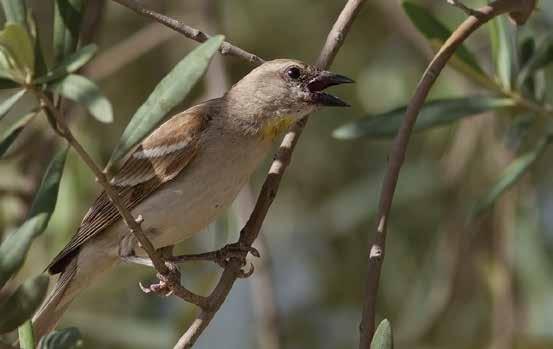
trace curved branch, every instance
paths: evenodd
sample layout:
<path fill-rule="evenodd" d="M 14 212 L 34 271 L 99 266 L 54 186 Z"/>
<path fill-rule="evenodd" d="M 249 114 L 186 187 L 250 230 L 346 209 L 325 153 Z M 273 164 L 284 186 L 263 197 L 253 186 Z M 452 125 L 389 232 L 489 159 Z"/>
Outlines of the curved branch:
<path fill-rule="evenodd" d="M 497 0 L 473 12 L 452 34 L 432 60 L 424 73 L 408 106 L 403 123 L 395 138 L 389 159 L 388 169 L 381 190 L 376 232 L 369 245 L 368 269 L 367 273 L 365 299 L 360 327 L 360 349 L 369 348 L 375 328 L 376 301 L 381 270 L 384 257 L 387 225 L 392 202 L 401 167 L 404 161 L 406 150 L 411 133 L 417 117 L 431 88 L 444 67 L 455 51 L 475 30 L 491 19 L 502 14 L 514 12 L 525 6 L 524 0 Z"/>

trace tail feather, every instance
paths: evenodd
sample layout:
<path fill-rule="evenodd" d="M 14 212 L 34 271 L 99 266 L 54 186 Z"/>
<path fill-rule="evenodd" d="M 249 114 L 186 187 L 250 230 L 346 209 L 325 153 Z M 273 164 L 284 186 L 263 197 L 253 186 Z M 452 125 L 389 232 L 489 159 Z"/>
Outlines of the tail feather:
<path fill-rule="evenodd" d="M 46 300 L 33 318 L 33 326 L 35 338 L 39 339 L 46 334 L 53 330 L 72 301 L 81 291 L 86 288 L 101 275 L 111 268 L 118 260 L 115 254 L 110 254 L 104 253 L 108 250 L 96 245 L 80 249 L 78 253 L 71 258 L 65 266 L 53 290 Z"/>
<path fill-rule="evenodd" d="M 61 274 L 53 290 L 33 318 L 33 329 L 35 334 L 35 338 L 39 339 L 46 334 L 53 330 L 61 318 L 68 306 L 78 293 L 79 289 L 75 287 L 71 287 L 77 273 L 77 257 L 72 260 Z"/>

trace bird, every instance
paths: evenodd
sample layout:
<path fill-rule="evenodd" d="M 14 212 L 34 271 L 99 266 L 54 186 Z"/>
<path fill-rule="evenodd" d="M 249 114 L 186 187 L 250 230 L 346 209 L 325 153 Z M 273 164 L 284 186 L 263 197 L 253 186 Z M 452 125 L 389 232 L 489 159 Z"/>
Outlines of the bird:
<path fill-rule="evenodd" d="M 134 149 L 120 168 L 111 178 L 110 183 L 124 204 L 135 217 L 141 216 L 143 229 L 156 249 L 174 245 L 204 230 L 212 222 L 232 203 L 241 189 L 271 150 L 274 143 L 296 121 L 324 106 L 342 107 L 349 106 L 344 100 L 322 91 L 331 86 L 354 82 L 348 78 L 293 59 L 274 59 L 256 67 L 235 84 L 223 96 L 196 105 L 171 117 L 157 128 Z M 101 192 L 85 215 L 80 225 L 68 243 L 46 268 L 50 274 L 60 274 L 55 286 L 33 318 L 34 335 L 39 338 L 53 330 L 74 298 L 100 276 L 117 265 L 126 257 L 133 256 L 140 247 L 105 192 Z"/>

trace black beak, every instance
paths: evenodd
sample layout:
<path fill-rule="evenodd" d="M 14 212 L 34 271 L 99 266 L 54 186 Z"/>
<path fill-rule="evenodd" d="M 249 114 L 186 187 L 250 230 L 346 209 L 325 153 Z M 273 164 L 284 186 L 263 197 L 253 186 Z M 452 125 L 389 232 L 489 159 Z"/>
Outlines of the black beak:
<path fill-rule="evenodd" d="M 320 71 L 317 76 L 309 81 L 307 85 L 308 90 L 312 93 L 315 103 L 326 106 L 334 106 L 345 107 L 349 106 L 349 104 L 335 96 L 322 92 L 325 89 L 331 86 L 348 83 L 353 83 L 353 80 L 345 76 L 337 74 L 332 73 L 328 71 Z"/>

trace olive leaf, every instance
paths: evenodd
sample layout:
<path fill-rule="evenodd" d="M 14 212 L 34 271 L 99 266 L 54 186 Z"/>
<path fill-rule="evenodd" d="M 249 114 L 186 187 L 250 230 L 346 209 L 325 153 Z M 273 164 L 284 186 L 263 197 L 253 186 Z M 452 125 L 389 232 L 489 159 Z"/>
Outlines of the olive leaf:
<path fill-rule="evenodd" d="M 386 318 L 380 322 L 377 328 L 372 339 L 370 347 L 372 349 L 393 349 L 393 334 L 390 322 Z"/>
<path fill-rule="evenodd" d="M 538 143 L 535 148 L 514 160 L 503 172 L 495 182 L 495 183 L 482 198 L 477 201 L 472 210 L 471 215 L 472 218 L 481 214 L 488 209 L 492 207 L 495 202 L 501 197 L 501 195 L 518 182 L 518 181 L 544 153 L 550 143 L 553 142 L 553 135 L 548 135 Z"/>
<path fill-rule="evenodd" d="M 39 349 L 72 349 L 80 347 L 82 342 L 81 337 L 80 331 L 74 327 L 62 329 L 60 330 L 56 330 L 43 337 L 40 343 Z"/>
<path fill-rule="evenodd" d="M 510 99 L 490 97 L 465 97 L 461 98 L 441 99 L 428 102 L 422 107 L 418 118 L 414 127 L 414 131 L 420 131 L 448 124 L 459 120 L 463 118 L 473 116 L 488 111 L 498 110 L 515 107 L 515 102 Z M 370 115 L 340 127 L 333 132 L 334 137 L 340 139 L 354 139 L 362 137 L 375 138 L 389 138 L 395 136 L 403 121 L 407 107 L 405 106 L 377 115 Z"/>
<path fill-rule="evenodd" d="M 409 1 L 403 1 L 402 6 L 405 12 L 415 26 L 431 43 L 434 49 L 438 48 L 448 39 L 451 34 L 451 31 L 425 8 Z M 465 66 L 466 64 L 465 70 L 472 70 L 472 73 L 485 76 L 485 73 L 478 63 L 474 55 L 462 44 L 457 50 L 453 57 Z"/>
<path fill-rule="evenodd" d="M 15 23 L 7 23 L 2 31 L 0 31 L 0 73 L 1 77 L 8 78 L 21 83 L 28 81 L 33 76 L 35 61 L 34 45 L 28 31 L 22 25 Z"/>
<path fill-rule="evenodd" d="M 31 318 L 34 313 L 42 303 L 48 289 L 49 277 L 45 275 L 41 275 L 34 278 L 27 280 L 17 288 L 15 292 L 0 303 L 0 314 L 3 314 L 0 318 L 0 333 L 6 333 L 15 329 Z"/>
<path fill-rule="evenodd" d="M 25 259 L 28 250 L 33 240 L 45 230 L 56 205 L 60 182 L 62 177 L 68 147 L 64 146 L 54 157 L 45 173 L 40 186 L 34 199 L 27 220 L 18 229 L 7 237 L 0 246 L 0 287 L 2 287 L 11 276 L 18 271 Z"/>
<path fill-rule="evenodd" d="M 53 69 L 44 76 L 36 79 L 33 83 L 40 84 L 50 82 L 66 76 L 70 74 L 75 72 L 89 62 L 95 54 L 97 50 L 97 45 L 91 44 L 81 48 L 77 51 L 68 56 Z"/>
<path fill-rule="evenodd" d="M 60 62 L 67 56 L 69 55 L 76 49 L 78 41 L 81 23 L 83 18 L 84 4 L 84 0 L 55 0 L 54 11 L 54 20 L 53 43 L 55 61 Z"/>
<path fill-rule="evenodd" d="M 113 120 L 113 112 L 111 104 L 107 98 L 102 93 L 97 85 L 92 81 L 80 75 L 71 74 L 47 87 L 51 91 L 76 102 L 84 106 L 94 118 L 103 123 L 111 123 Z"/>
<path fill-rule="evenodd" d="M 22 117 L 7 129 L 4 134 L 0 138 L 0 158 L 2 158 L 9 148 L 13 143 L 21 132 L 34 118 L 38 112 L 34 111 Z"/>

